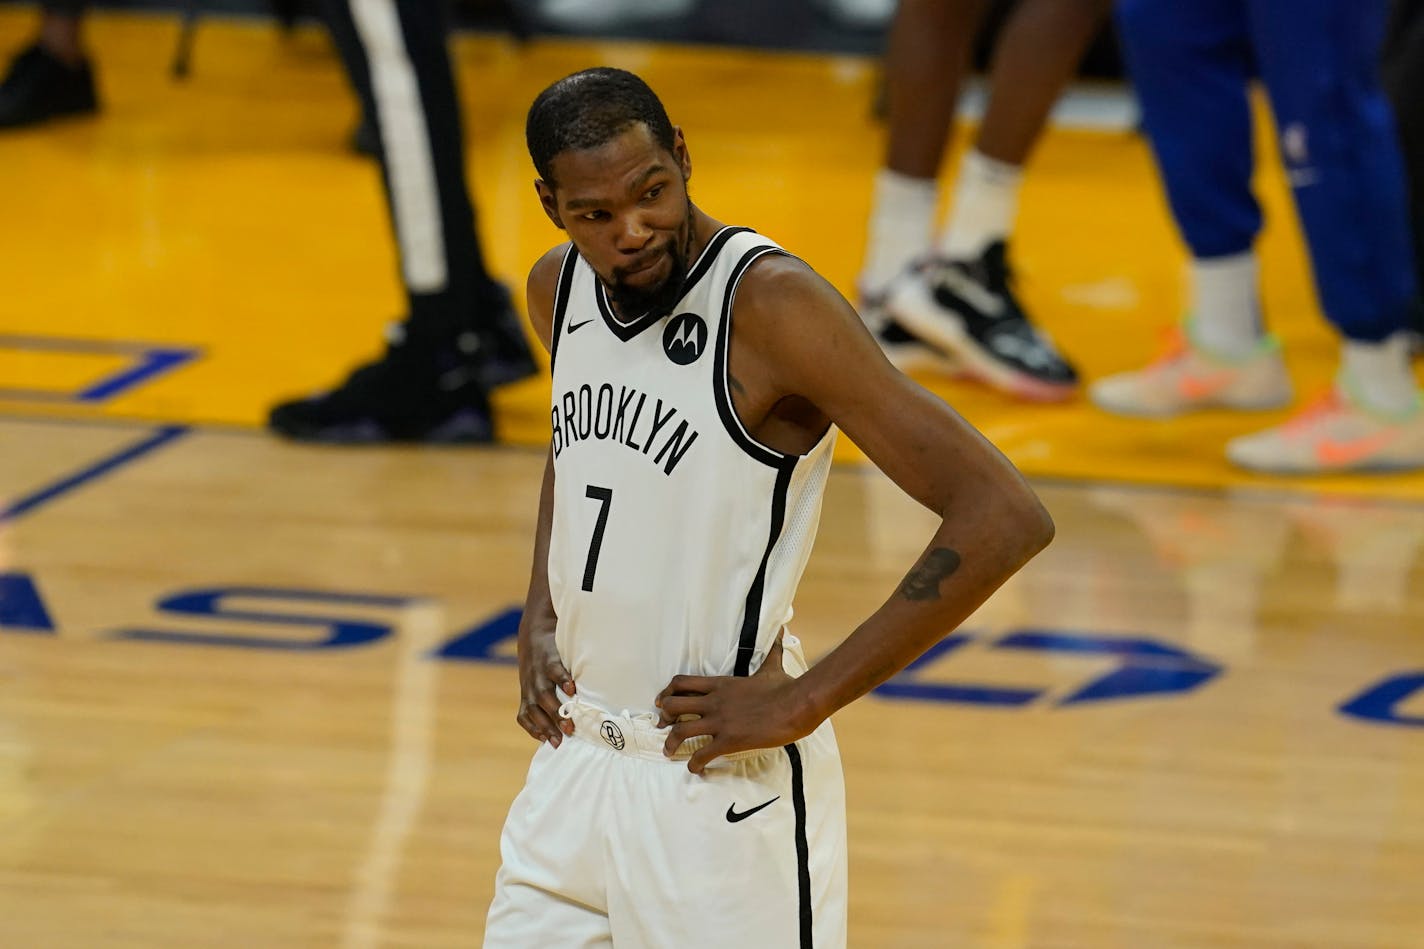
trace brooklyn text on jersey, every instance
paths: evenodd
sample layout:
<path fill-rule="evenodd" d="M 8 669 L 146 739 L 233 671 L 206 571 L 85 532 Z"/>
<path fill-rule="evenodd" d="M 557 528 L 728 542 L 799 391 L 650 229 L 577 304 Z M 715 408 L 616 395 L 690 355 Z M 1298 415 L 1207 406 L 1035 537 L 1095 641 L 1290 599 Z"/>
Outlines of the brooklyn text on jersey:
<path fill-rule="evenodd" d="M 692 447 L 699 435 L 673 406 L 634 388 L 603 383 L 599 386 L 596 395 L 591 384 L 583 384 L 576 390 L 564 391 L 551 410 L 553 454 L 556 458 L 570 445 L 590 439 L 615 441 L 652 458 L 654 464 L 663 464 L 665 474 L 670 475 Z"/>

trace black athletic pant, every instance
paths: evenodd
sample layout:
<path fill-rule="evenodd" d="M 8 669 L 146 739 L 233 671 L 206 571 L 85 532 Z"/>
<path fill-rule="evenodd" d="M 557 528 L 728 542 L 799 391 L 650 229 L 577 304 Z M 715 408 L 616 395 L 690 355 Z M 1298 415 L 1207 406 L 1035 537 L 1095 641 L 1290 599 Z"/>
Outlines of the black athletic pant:
<path fill-rule="evenodd" d="M 1409 188 L 1416 271 L 1424 288 L 1424 0 L 1396 0 L 1392 21 L 1387 33 L 1383 61 L 1383 77 L 1386 90 L 1394 105 L 1398 129 L 1403 149 Z"/>
<path fill-rule="evenodd" d="M 447 48 L 447 19 L 442 0 L 324 0 L 330 30 L 367 117 L 374 121 L 379 139 L 384 184 L 410 307 L 409 333 L 417 339 L 438 340 L 465 329 L 480 329 L 496 310 L 502 291 L 487 273 L 475 228 L 475 216 L 466 180 L 460 111 Z"/>

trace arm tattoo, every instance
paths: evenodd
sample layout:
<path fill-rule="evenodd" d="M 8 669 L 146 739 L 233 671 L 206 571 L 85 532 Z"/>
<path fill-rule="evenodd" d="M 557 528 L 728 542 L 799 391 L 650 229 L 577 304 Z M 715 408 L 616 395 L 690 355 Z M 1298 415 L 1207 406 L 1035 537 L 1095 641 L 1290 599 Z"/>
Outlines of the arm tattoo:
<path fill-rule="evenodd" d="M 735 377 L 728 373 L 728 380 L 732 389 L 737 392 L 744 395 L 746 394 L 745 388 Z"/>
<path fill-rule="evenodd" d="M 956 572 L 961 563 L 961 556 L 952 549 L 941 547 L 930 551 L 921 562 L 914 567 L 902 583 L 900 593 L 906 599 L 914 601 L 936 600 L 940 598 L 940 582 Z"/>

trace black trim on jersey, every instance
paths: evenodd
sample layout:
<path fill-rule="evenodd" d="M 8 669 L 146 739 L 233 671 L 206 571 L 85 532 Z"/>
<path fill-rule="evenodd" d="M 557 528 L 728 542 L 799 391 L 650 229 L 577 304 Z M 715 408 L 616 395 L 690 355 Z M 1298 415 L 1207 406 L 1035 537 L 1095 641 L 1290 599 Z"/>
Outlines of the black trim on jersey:
<path fill-rule="evenodd" d="M 735 234 L 755 232 L 750 228 L 737 226 L 724 226 L 715 234 L 692 267 L 684 283 L 682 296 L 686 296 L 711 268 L 722 248 Z"/>
<path fill-rule="evenodd" d="M 651 326 L 663 319 L 668 314 L 647 313 L 630 323 L 622 323 L 614 313 L 602 280 L 595 278 L 595 296 L 598 308 L 609 330 L 624 343 L 629 341 Z"/>
<path fill-rule="evenodd" d="M 623 342 L 629 341 L 670 314 L 645 314 L 630 323 L 621 322 L 614 313 L 602 281 L 596 279 L 596 299 L 599 310 L 610 330 Z M 717 256 L 730 238 L 738 233 L 751 232 L 751 228 L 726 226 L 716 232 L 696 260 L 684 282 L 679 301 L 689 293 L 695 285 L 711 268 Z"/>
<path fill-rule="evenodd" d="M 783 746 L 790 760 L 792 781 L 792 801 L 795 819 L 795 844 L 797 852 L 800 936 L 799 943 L 800 949 L 813 949 L 813 910 L 811 892 L 809 858 L 809 848 L 806 830 L 807 821 L 802 760 L 798 747 L 794 743 Z"/>
<path fill-rule="evenodd" d="M 713 374 L 714 400 L 725 429 L 735 443 L 753 458 L 769 466 L 781 467 L 789 457 L 793 461 L 799 457 L 779 452 L 760 444 L 750 437 L 736 415 L 729 387 L 729 357 L 732 309 L 737 288 L 746 271 L 757 259 L 767 254 L 787 254 L 776 247 L 762 245 L 748 250 L 736 264 L 728 280 L 716 344 Z"/>
<path fill-rule="evenodd" d="M 571 243 L 565 254 L 556 287 L 554 302 L 553 325 L 550 353 L 550 368 L 551 374 L 556 360 L 560 338 L 563 334 L 563 330 L 570 292 L 578 256 L 574 247 Z"/>
<path fill-rule="evenodd" d="M 739 637 L 733 676 L 746 676 L 750 674 L 750 664 L 756 648 L 764 590 L 769 559 L 779 540 L 784 523 L 790 483 L 798 460 L 795 456 L 788 456 L 781 461 L 773 492 L 768 542 L 755 577 L 745 600 L 743 625 Z"/>

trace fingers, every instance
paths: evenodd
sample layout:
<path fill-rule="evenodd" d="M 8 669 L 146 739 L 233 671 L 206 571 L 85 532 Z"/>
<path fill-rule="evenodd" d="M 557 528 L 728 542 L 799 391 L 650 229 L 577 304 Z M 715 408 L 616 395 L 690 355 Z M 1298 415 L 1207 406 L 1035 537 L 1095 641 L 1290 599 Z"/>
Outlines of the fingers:
<path fill-rule="evenodd" d="M 669 757 L 673 756 L 684 741 L 695 736 L 712 734 L 714 729 L 708 719 L 697 719 L 684 722 L 680 722 L 672 726 L 664 745 L 664 754 Z"/>
<path fill-rule="evenodd" d="M 673 678 L 657 697 L 654 704 L 660 707 L 661 701 L 664 697 L 681 694 L 705 694 L 713 690 L 718 677 L 682 675 L 678 675 Z"/>
<path fill-rule="evenodd" d="M 758 669 L 756 675 L 784 673 L 783 658 L 784 653 L 783 646 L 783 638 L 785 633 L 784 626 L 778 633 L 764 660 Z"/>
<path fill-rule="evenodd" d="M 555 684 L 567 695 L 572 698 L 576 693 L 576 686 L 572 677 L 562 662 L 555 660 L 546 668 L 545 673 L 549 681 Z"/>
<path fill-rule="evenodd" d="M 660 700 L 660 727 L 677 722 L 684 715 L 706 716 L 712 708 L 707 696 L 698 695 L 696 696 L 670 696 Z"/>
<path fill-rule="evenodd" d="M 689 759 L 687 767 L 690 772 L 696 775 L 701 775 L 707 766 L 715 759 L 724 753 L 721 740 L 715 739 L 697 750 Z"/>
<path fill-rule="evenodd" d="M 553 723 L 558 719 L 552 719 L 539 705 L 525 702 L 521 706 L 516 718 L 519 725 L 537 741 L 549 741 L 551 745 L 557 748 L 563 739 L 560 731 Z"/>
<path fill-rule="evenodd" d="M 556 725 L 557 729 L 565 734 L 573 734 L 573 722 L 562 717 L 559 712 L 562 703 L 551 686 L 537 690 L 537 707 L 543 711 L 550 721 Z M 566 689 L 566 694 L 572 694 Z"/>

